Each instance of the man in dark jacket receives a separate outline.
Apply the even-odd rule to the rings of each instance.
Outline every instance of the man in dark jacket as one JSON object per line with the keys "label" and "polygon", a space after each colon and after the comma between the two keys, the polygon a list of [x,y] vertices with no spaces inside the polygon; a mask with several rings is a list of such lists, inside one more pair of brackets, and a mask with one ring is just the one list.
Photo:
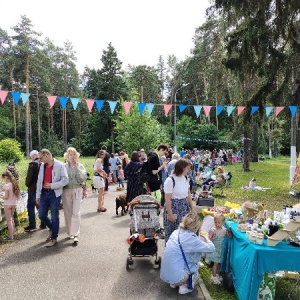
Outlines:
{"label": "man in dark jacket", "polygon": [[[29,226],[23,229],[27,232],[33,231],[37,229],[36,228],[35,207],[39,208],[36,204],[36,187],[38,176],[40,164],[39,159],[39,152],[36,150],[32,150],[30,153],[30,157],[31,161],[29,164],[25,181],[25,185],[27,186],[28,190],[28,200],[27,207],[29,222]],[[40,228],[45,230],[46,226],[45,225],[41,223]]]}

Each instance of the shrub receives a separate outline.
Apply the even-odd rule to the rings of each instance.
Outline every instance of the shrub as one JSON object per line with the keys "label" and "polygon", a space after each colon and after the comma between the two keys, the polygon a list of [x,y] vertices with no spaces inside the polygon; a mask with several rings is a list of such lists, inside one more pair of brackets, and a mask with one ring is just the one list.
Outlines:
{"label": "shrub", "polygon": [[8,138],[0,141],[0,160],[1,162],[5,162],[7,163],[11,161],[16,162],[18,162],[23,159],[24,156],[22,152],[21,151],[21,144],[15,140]]}

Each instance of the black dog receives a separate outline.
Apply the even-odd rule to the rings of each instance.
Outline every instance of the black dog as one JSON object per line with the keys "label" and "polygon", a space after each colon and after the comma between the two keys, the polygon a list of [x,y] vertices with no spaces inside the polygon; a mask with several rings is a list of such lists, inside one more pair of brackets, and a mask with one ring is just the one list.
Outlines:
{"label": "black dog", "polygon": [[122,194],[116,197],[116,215],[118,215],[118,208],[120,207],[122,208],[121,213],[122,217],[127,211],[128,213],[128,202],[126,200],[126,194]]}

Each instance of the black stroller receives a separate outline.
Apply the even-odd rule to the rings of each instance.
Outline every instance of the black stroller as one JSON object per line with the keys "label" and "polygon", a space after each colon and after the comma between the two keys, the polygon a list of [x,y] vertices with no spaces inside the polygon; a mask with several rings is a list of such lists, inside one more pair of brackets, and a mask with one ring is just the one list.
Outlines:
{"label": "black stroller", "polygon": [[157,240],[159,239],[158,234],[161,230],[159,220],[160,209],[160,205],[155,198],[149,195],[140,195],[133,199],[131,203],[129,212],[131,216],[130,231],[130,235],[127,241],[130,246],[129,249],[129,255],[126,262],[126,269],[129,270],[131,265],[133,265],[133,257],[142,257],[155,256],[155,265],[157,265],[159,270],[161,263],[161,258],[158,254]]}

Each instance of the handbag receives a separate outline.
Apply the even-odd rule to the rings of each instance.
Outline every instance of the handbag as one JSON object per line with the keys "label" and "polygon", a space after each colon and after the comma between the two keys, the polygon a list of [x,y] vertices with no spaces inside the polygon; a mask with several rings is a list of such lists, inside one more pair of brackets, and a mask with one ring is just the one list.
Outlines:
{"label": "handbag", "polygon": [[178,236],[178,241],[180,249],[184,259],[186,265],[189,273],[189,275],[187,283],[187,288],[191,290],[193,290],[194,286],[193,288],[193,274],[195,273],[191,273],[190,269],[185,256],[182,246],[179,239],[179,233]]}

